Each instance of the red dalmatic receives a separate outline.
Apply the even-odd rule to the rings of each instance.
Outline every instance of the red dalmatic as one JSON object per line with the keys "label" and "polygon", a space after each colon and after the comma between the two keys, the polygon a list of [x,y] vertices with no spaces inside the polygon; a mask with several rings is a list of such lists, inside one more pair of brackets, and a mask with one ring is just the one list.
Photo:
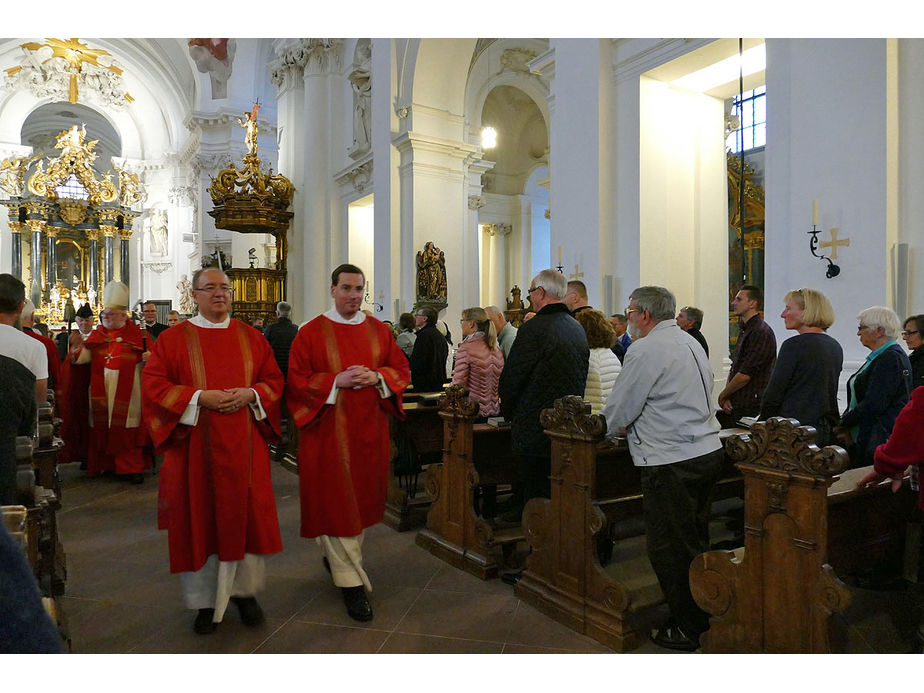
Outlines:
{"label": "red dalmatic", "polygon": [[[337,323],[322,315],[301,328],[291,347],[287,386],[287,404],[293,420],[300,429],[298,458],[301,508],[301,534],[304,538],[325,535],[344,537],[356,536],[365,528],[381,521],[384,511],[387,483],[389,442],[388,412],[404,419],[401,397],[409,381],[409,363],[386,325],[370,316],[358,325]],[[338,390],[335,405],[326,404],[337,374],[352,365],[363,365],[380,373],[393,396],[383,399],[377,387]]]}
{"label": "red dalmatic", "polygon": [[[270,474],[268,440],[278,440],[280,431],[280,403],[284,382],[268,342],[259,332],[234,319],[227,328],[201,328],[188,321],[163,332],[155,343],[142,375],[143,418],[158,453],[165,455],[160,475],[158,526],[168,531],[171,572],[199,571],[209,556],[217,554],[220,561],[242,560],[245,553],[266,555],[281,551],[282,547]],[[249,387],[258,393],[267,418],[256,422],[250,405],[226,414],[200,407],[195,427],[178,423],[196,390],[236,388]]]}

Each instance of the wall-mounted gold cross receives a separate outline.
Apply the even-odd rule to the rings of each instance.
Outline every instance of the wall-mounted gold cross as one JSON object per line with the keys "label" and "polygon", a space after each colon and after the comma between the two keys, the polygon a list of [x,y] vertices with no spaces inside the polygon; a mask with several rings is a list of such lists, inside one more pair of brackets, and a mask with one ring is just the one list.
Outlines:
{"label": "wall-mounted gold cross", "polygon": [[831,237],[831,241],[820,242],[820,247],[822,248],[831,247],[831,258],[837,260],[837,249],[840,245],[845,247],[850,245],[850,239],[848,238],[839,240],[837,236],[839,229],[835,228],[831,228],[830,231]]}
{"label": "wall-mounted gold cross", "polygon": [[579,272],[579,264],[576,264],[575,267],[574,273],[569,275],[569,279],[576,279],[584,276],[583,272]]}

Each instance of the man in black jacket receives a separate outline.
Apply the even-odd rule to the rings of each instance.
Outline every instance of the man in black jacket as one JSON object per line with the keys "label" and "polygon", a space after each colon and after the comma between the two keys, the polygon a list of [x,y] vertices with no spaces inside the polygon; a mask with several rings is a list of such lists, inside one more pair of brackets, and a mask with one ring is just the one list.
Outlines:
{"label": "man in black jacket", "polygon": [[550,497],[550,478],[551,441],[544,433],[539,418],[541,410],[553,407],[555,400],[566,395],[583,396],[588,368],[589,350],[584,329],[572,316],[566,304],[562,301],[567,289],[566,277],[554,270],[548,269],[537,273],[527,293],[537,314],[520,327],[501,375],[499,385],[501,412],[512,424],[512,450],[523,457],[524,491],[525,500],[534,497]]}
{"label": "man in black jacket", "polygon": [[299,330],[298,326],[293,324],[289,316],[291,312],[291,305],[284,301],[279,301],[276,308],[277,321],[265,327],[263,334],[269,342],[274,354],[275,359],[284,376],[287,374],[290,347]]}
{"label": "man in black jacket", "polygon": [[442,390],[446,377],[446,364],[448,356],[448,344],[446,339],[439,331],[436,326],[438,316],[436,311],[428,306],[422,306],[416,312],[415,316],[418,328],[417,334],[410,360],[411,382],[415,391],[420,392],[437,392]]}

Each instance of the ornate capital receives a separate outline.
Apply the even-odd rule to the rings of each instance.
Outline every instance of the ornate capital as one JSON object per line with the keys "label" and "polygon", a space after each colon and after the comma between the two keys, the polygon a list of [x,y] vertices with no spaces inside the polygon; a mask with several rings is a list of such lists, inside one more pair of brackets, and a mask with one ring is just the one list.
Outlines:
{"label": "ornate capital", "polygon": [[129,241],[131,237],[132,233],[132,229],[130,227],[128,228],[119,229],[118,232],[119,236],[122,241]]}
{"label": "ornate capital", "polygon": [[86,229],[84,232],[86,236],[89,241],[98,241],[99,239],[100,229]]}
{"label": "ornate capital", "polygon": [[46,225],[44,229],[46,237],[51,238],[56,238],[59,232],[58,228],[50,225]]}
{"label": "ornate capital", "polygon": [[369,185],[372,178],[372,162],[368,161],[357,167],[352,169],[347,173],[347,177],[350,181],[357,192],[362,193]]}
{"label": "ornate capital", "polygon": [[482,195],[471,195],[468,199],[468,208],[471,210],[477,210],[483,208],[486,204],[486,198]]}
{"label": "ornate capital", "polygon": [[121,210],[112,208],[99,208],[97,212],[101,227],[104,226],[115,226],[118,218],[122,214]]}
{"label": "ornate capital", "polygon": [[9,226],[11,233],[16,234],[21,234],[23,231],[24,223],[16,221],[9,222]]}
{"label": "ornate capital", "polygon": [[323,74],[340,71],[342,62],[342,55],[343,39],[320,38],[302,39],[307,53],[307,61],[305,65],[305,75]]}
{"label": "ornate capital", "polygon": [[115,226],[102,225],[101,223],[100,230],[104,238],[113,238],[117,230]]}
{"label": "ornate capital", "polygon": [[31,233],[38,233],[42,232],[45,228],[46,224],[44,220],[40,219],[30,219],[26,221]]}
{"label": "ornate capital", "polygon": [[497,223],[493,224],[488,224],[484,225],[484,228],[491,237],[498,236],[503,237],[509,235],[512,230],[512,225],[504,223]]}

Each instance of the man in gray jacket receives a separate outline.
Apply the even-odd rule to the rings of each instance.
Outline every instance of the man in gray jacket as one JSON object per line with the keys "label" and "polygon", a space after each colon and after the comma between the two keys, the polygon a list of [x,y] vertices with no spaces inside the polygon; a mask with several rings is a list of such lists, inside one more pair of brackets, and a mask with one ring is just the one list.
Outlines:
{"label": "man in gray jacket", "polygon": [[709,549],[708,526],[711,493],[722,469],[723,451],[711,398],[713,376],[704,351],[676,324],[676,300],[669,290],[648,285],[632,292],[627,310],[628,330],[633,341],[602,413],[607,420],[607,435],[613,437],[625,431],[634,464],[640,468],[648,555],[672,614],[668,622],[650,635],[654,643],[667,648],[686,651],[698,649],[700,634],[708,629],[708,615],[695,604],[689,588],[688,570],[695,556]]}

